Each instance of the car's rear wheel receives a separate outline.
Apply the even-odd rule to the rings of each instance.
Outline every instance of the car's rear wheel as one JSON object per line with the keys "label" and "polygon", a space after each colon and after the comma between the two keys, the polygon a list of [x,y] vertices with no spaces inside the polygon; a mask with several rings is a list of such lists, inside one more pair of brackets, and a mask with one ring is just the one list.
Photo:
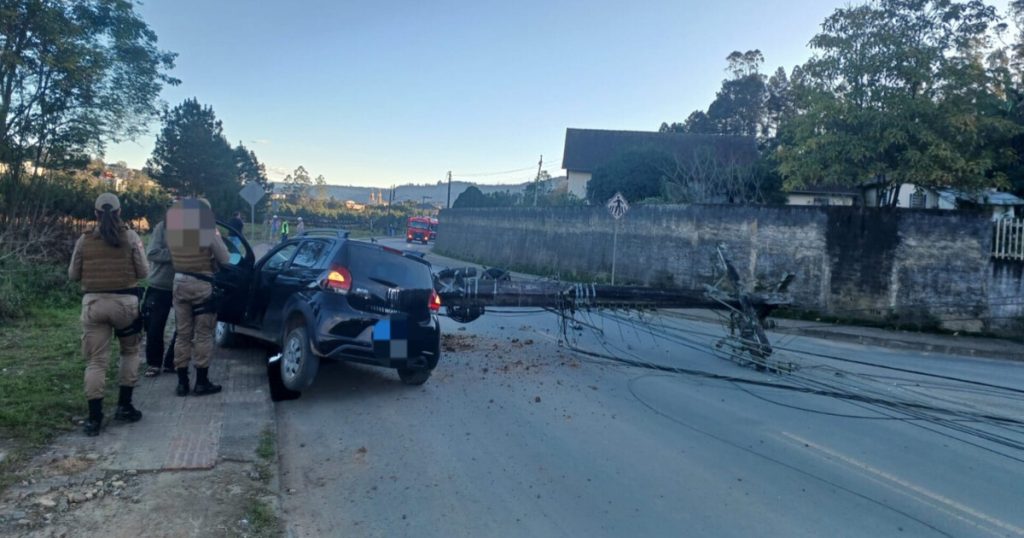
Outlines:
{"label": "car's rear wheel", "polygon": [[283,343],[280,363],[281,373],[281,381],[287,389],[294,391],[302,391],[311,385],[318,371],[319,359],[312,351],[305,327],[301,325],[294,325],[286,334]]}
{"label": "car's rear wheel", "polygon": [[431,376],[432,370],[425,368],[402,368],[398,370],[398,374],[401,380],[404,384],[416,386],[424,384]]}

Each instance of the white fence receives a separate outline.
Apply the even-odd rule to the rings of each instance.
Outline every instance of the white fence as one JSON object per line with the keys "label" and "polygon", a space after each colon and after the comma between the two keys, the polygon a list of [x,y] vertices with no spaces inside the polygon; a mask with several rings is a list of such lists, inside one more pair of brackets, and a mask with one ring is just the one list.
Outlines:
{"label": "white fence", "polygon": [[993,248],[992,257],[997,259],[1018,260],[1024,261],[1024,219],[1002,219],[994,223],[994,227]]}

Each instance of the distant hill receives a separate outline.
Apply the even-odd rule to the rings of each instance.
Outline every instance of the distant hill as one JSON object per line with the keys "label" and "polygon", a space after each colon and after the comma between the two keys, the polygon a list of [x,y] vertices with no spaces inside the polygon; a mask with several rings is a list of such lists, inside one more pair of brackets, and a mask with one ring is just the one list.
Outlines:
{"label": "distant hill", "polygon": [[[395,203],[400,203],[407,200],[422,202],[426,196],[426,202],[443,205],[447,202],[448,188],[446,181],[438,184],[415,185],[411,184],[397,186],[395,192]],[[387,189],[370,187],[329,185],[326,188],[328,198],[332,197],[340,201],[351,200],[361,203],[370,203],[371,193],[375,196],[378,192],[387,200],[388,194]],[[507,191],[512,192],[522,192],[529,182],[517,184],[492,185],[478,184],[462,181],[453,181],[451,185],[451,199],[453,203],[464,190],[474,185],[486,194],[493,192]],[[548,180],[559,186],[565,183],[566,177],[559,177]],[[275,192],[281,191],[285,185],[281,182],[272,182]]]}

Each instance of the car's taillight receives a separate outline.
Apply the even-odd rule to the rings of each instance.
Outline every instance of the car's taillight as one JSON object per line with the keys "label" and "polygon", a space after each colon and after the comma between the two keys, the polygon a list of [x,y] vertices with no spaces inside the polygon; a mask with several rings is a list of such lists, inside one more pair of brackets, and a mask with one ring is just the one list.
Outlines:
{"label": "car's taillight", "polygon": [[323,284],[325,288],[340,293],[347,294],[351,288],[352,280],[350,272],[345,267],[334,267],[328,272]]}
{"label": "car's taillight", "polygon": [[441,304],[441,299],[435,290],[431,290],[431,293],[429,301],[429,307],[431,311],[436,312],[440,310]]}

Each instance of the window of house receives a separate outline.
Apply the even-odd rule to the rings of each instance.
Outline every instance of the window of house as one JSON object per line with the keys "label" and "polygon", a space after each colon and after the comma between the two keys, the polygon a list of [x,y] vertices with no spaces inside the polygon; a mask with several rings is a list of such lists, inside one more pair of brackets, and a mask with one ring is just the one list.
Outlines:
{"label": "window of house", "polygon": [[921,192],[913,192],[910,197],[910,208],[926,208],[926,195]]}

